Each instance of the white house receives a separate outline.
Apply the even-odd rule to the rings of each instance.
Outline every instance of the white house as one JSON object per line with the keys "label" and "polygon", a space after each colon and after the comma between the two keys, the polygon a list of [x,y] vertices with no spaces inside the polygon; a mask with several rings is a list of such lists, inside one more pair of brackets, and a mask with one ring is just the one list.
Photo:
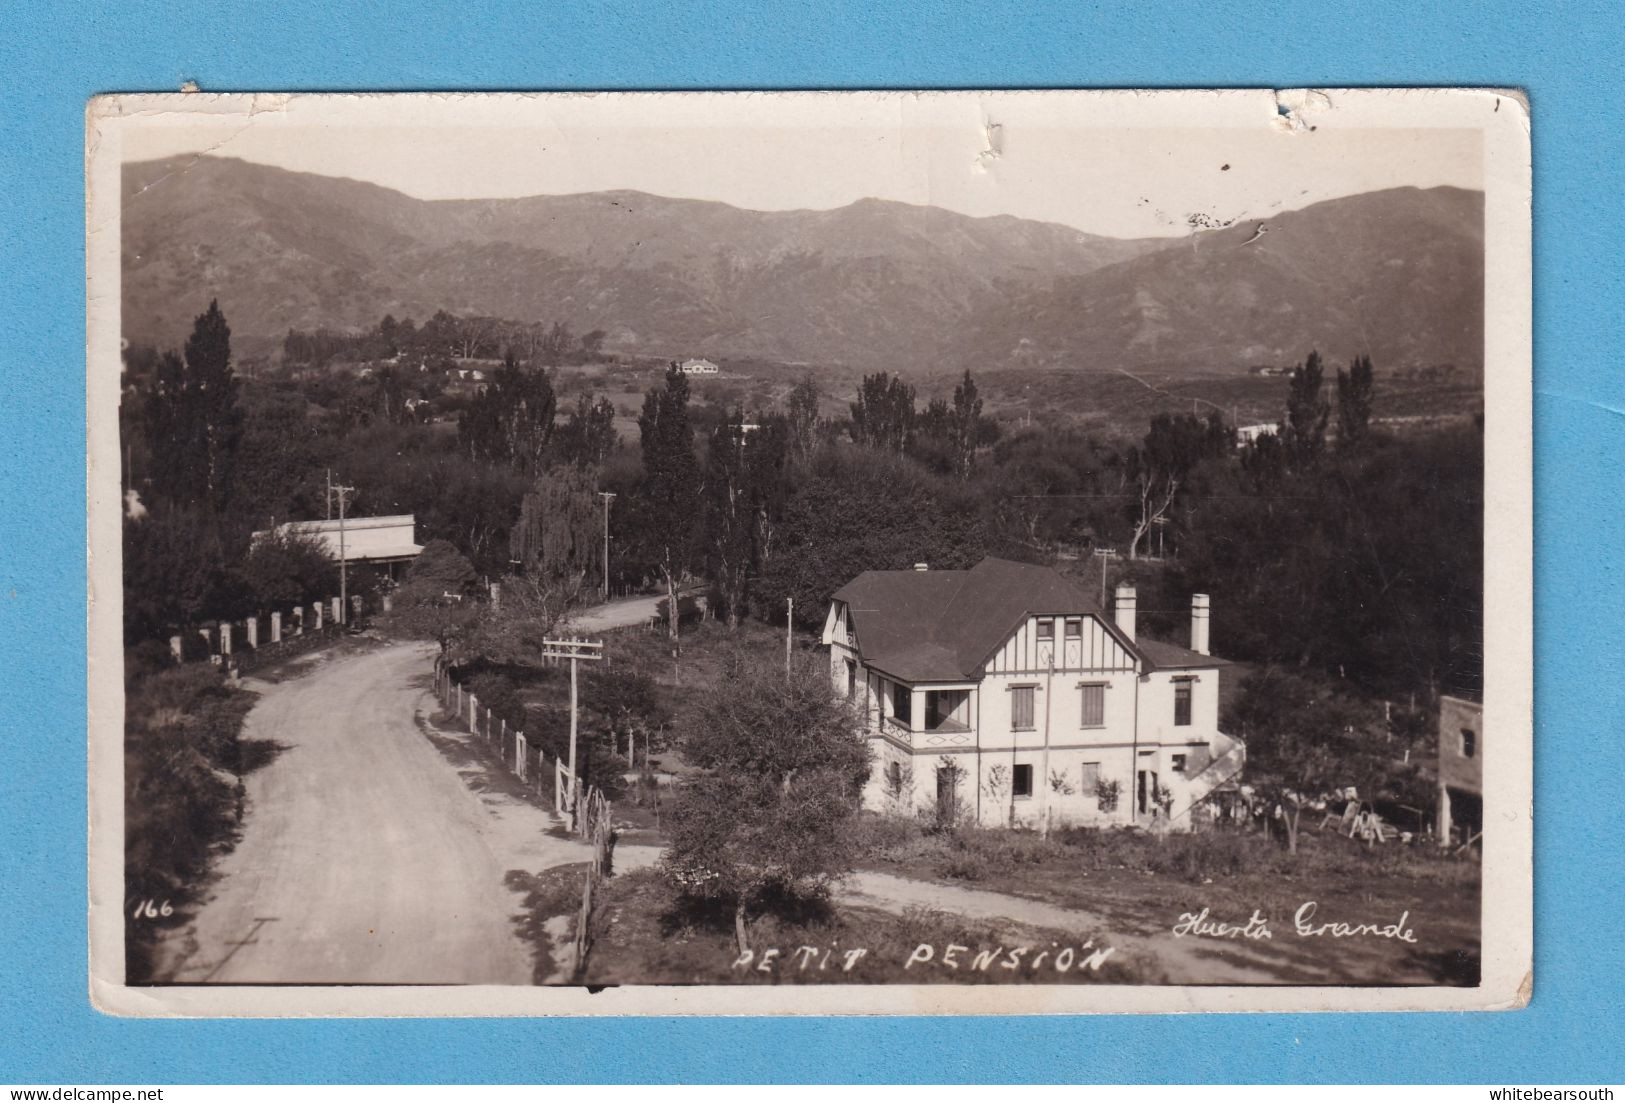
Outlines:
{"label": "white house", "polygon": [[680,372],[690,375],[711,375],[718,374],[720,369],[715,363],[703,358],[692,358],[682,362],[679,366]]}
{"label": "white house", "polygon": [[[393,578],[396,564],[410,562],[424,549],[415,542],[415,514],[349,517],[343,521],[343,557],[348,564],[367,563],[385,566]],[[335,519],[289,522],[276,527],[279,533],[293,533],[317,538],[336,561],[341,555],[340,520]],[[260,539],[265,533],[253,533],[253,539]]]}
{"label": "white house", "polygon": [[1226,662],[1208,654],[1208,595],[1192,595],[1191,648],[1136,636],[1134,588],[1117,587],[1114,617],[1050,568],[987,557],[970,570],[866,571],[834,594],[823,634],[836,691],[852,700],[865,714],[873,767],[864,796],[865,806],[907,814],[922,810],[964,817],[981,824],[1155,824],[1184,830],[1214,792],[1235,790],[1245,757],[1244,743],[1218,730],[1218,682]]}

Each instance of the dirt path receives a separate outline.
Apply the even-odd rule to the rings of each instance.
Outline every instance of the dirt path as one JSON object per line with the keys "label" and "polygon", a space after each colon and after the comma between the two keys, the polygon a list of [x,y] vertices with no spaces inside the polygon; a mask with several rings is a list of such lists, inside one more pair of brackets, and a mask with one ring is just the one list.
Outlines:
{"label": "dirt path", "polygon": [[657,615],[660,602],[665,599],[662,595],[636,597],[580,610],[569,618],[563,627],[569,631],[582,632],[603,631],[612,628],[633,626],[645,624]]}
{"label": "dirt path", "polygon": [[420,645],[393,645],[359,655],[317,659],[308,672],[277,684],[250,683],[262,696],[245,723],[244,740],[259,741],[272,760],[246,777],[247,809],[241,842],[219,864],[214,890],[190,925],[167,942],[162,979],[181,983],[533,983],[533,954],[518,932],[522,899],[504,883],[507,875],[586,860],[585,846],[557,836],[555,817],[515,796],[481,785],[478,766],[461,767],[454,753],[463,733],[437,731],[428,739],[423,724],[435,705],[429,686],[430,650]]}
{"label": "dirt path", "polygon": [[1105,916],[1009,894],[910,879],[863,869],[848,876],[837,895],[842,903],[900,913],[912,907],[932,909],[975,920],[1012,922],[1026,927],[1092,935],[1099,945],[1112,945],[1121,953],[1145,955],[1166,973],[1165,983],[1249,984],[1278,982],[1263,960],[1248,963],[1246,949],[1230,943],[1210,945],[1168,936],[1152,938],[1124,933]]}

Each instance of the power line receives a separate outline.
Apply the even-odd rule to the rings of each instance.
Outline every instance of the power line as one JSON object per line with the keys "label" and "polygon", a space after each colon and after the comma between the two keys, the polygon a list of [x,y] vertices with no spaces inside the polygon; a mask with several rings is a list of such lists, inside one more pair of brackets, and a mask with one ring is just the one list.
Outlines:
{"label": "power line", "polygon": [[348,618],[346,531],[345,527],[347,494],[354,492],[356,488],[334,484],[330,467],[327,471],[327,498],[326,505],[329,521],[332,517],[332,504],[334,496],[337,496],[339,511],[339,531],[340,603],[339,624],[346,624]]}

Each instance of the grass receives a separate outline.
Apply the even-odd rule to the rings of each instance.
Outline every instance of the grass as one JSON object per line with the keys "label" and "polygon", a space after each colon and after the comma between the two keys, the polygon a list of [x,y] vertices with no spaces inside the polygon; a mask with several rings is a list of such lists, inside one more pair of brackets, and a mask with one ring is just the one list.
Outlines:
{"label": "grass", "polygon": [[982,923],[923,908],[896,914],[868,908],[823,905],[815,901],[790,902],[752,922],[750,955],[737,951],[730,909],[678,899],[657,870],[641,870],[613,878],[603,886],[596,939],[584,980],[589,985],[650,984],[1104,983],[1125,984],[1155,982],[1154,963],[1143,957],[1115,951],[1096,960],[1090,955],[1110,943],[1106,939],[1009,924]]}
{"label": "grass", "polygon": [[[1281,983],[1360,983],[1476,984],[1480,944],[1480,868],[1476,861],[1453,858],[1426,847],[1368,846],[1332,832],[1303,831],[1297,855],[1261,833],[1236,830],[1160,836],[1134,830],[1059,829],[1046,840],[1033,832],[978,829],[933,833],[915,822],[869,815],[860,820],[864,853],[860,866],[919,880],[950,883],[1032,899],[1101,916],[1110,931],[1173,943],[1172,929],[1182,916],[1208,910],[1213,919],[1243,923],[1256,911],[1270,924],[1274,938],[1246,947],[1247,962]],[[1415,944],[1368,938],[1340,940],[1297,936],[1293,916],[1312,900],[1317,921],[1394,923],[1405,913],[1418,936]],[[1238,958],[1243,950],[1226,946],[1224,952]]]}
{"label": "grass", "polygon": [[281,748],[268,741],[242,741],[241,728],[256,696],[229,684],[215,666],[199,663],[164,669],[143,668],[134,663],[127,665],[125,728],[125,957],[129,984],[148,983],[156,970],[161,932],[184,925],[209,884],[216,858],[235,846],[243,813],[243,775],[270,761]]}

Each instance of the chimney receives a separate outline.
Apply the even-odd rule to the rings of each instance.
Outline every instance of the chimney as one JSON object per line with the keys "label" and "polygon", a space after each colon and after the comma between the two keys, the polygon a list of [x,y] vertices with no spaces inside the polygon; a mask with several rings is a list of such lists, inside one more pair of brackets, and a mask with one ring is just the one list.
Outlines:
{"label": "chimney", "polygon": [[1115,589],[1115,622],[1131,641],[1135,639],[1136,623],[1136,590],[1132,585],[1120,584]]}
{"label": "chimney", "polygon": [[918,572],[924,572],[928,570],[928,564],[924,562],[918,562],[914,564],[914,570]]}
{"label": "chimney", "polygon": [[1206,655],[1210,654],[1209,631],[1210,601],[1208,594],[1192,594],[1190,649],[1199,654]]}

